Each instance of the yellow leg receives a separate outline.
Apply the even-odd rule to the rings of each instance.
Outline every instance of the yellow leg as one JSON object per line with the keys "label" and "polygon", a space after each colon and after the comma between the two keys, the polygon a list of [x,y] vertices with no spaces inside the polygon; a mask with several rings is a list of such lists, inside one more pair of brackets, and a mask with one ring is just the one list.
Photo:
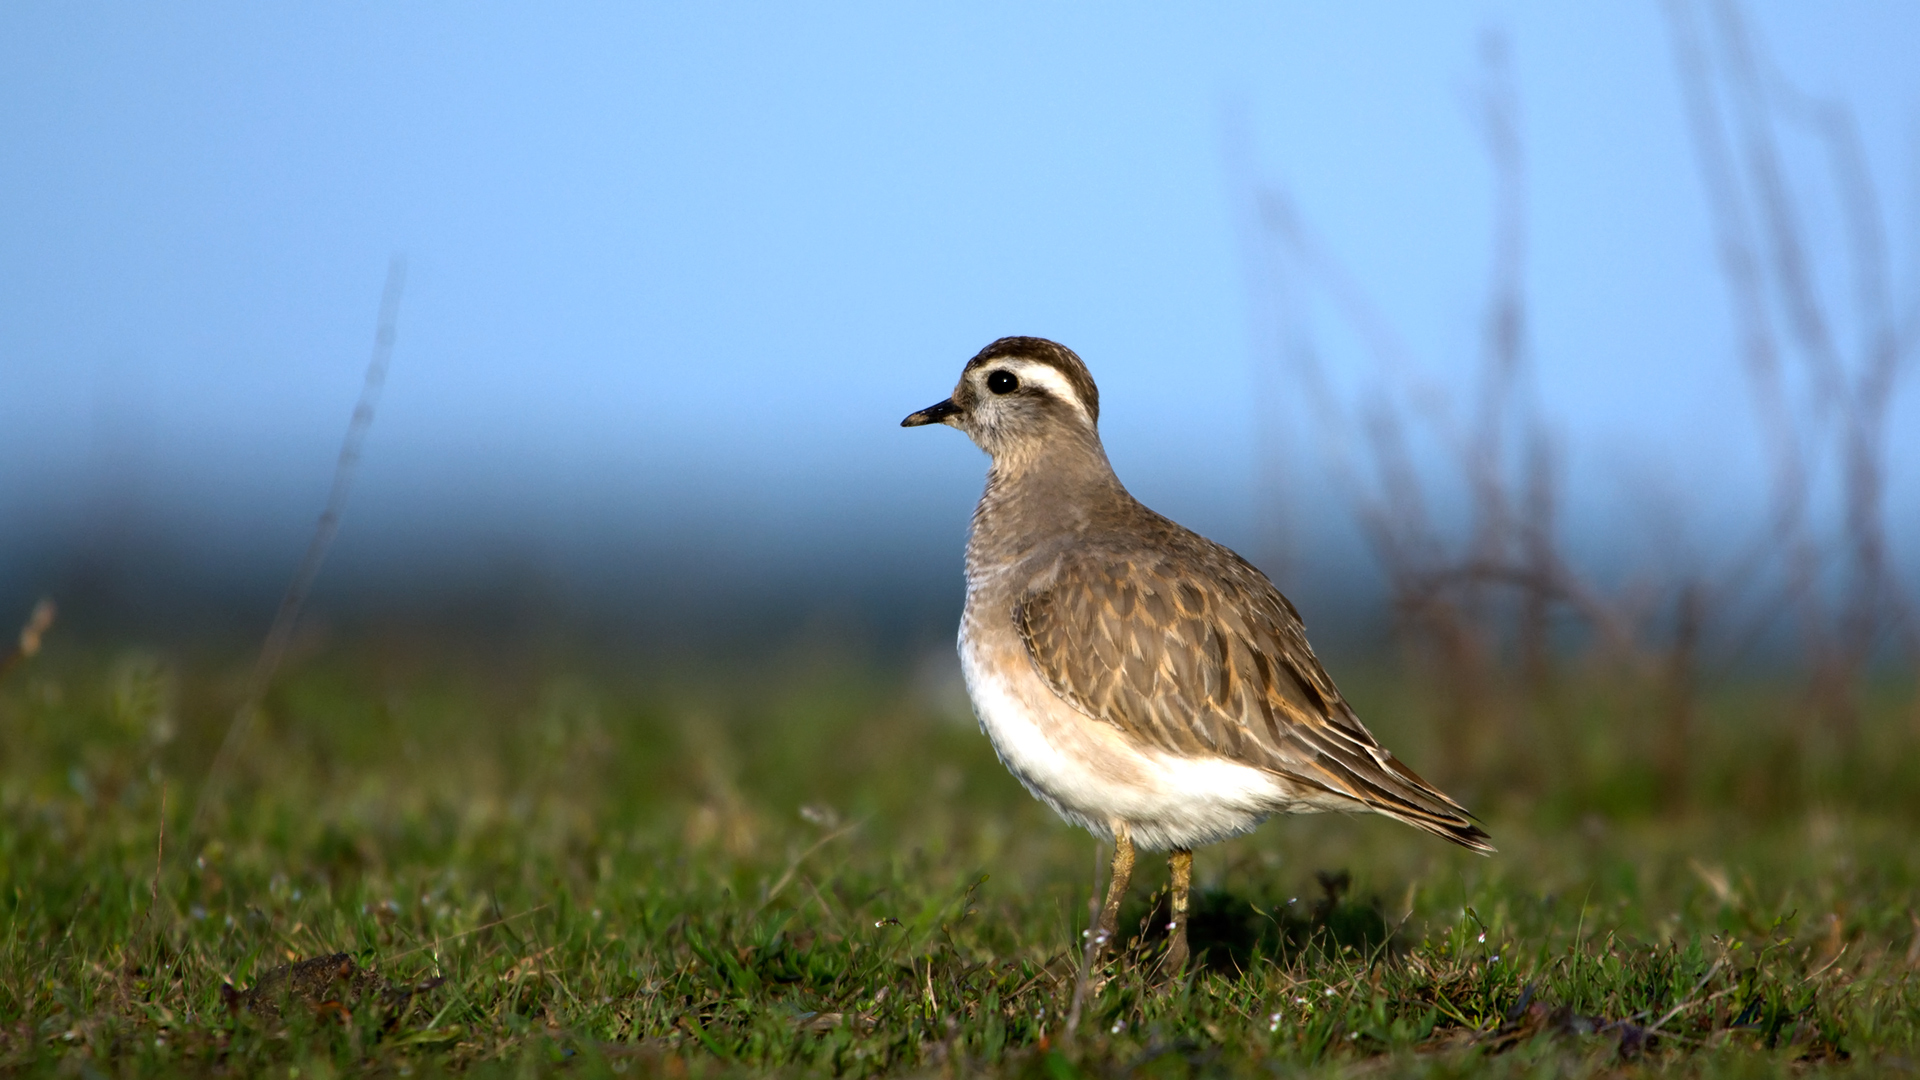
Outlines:
{"label": "yellow leg", "polygon": [[1108,889],[1103,907],[1094,928],[1096,956],[1116,941],[1119,910],[1129,884],[1134,862],[1134,852],[1128,832],[1123,824],[1116,823],[1114,829],[1114,852]]}
{"label": "yellow leg", "polygon": [[1169,925],[1169,942],[1165,960],[1166,969],[1173,974],[1184,970],[1189,960],[1188,933],[1188,913],[1191,878],[1192,854],[1190,850],[1175,850],[1170,857],[1171,882],[1170,893],[1171,918]]}

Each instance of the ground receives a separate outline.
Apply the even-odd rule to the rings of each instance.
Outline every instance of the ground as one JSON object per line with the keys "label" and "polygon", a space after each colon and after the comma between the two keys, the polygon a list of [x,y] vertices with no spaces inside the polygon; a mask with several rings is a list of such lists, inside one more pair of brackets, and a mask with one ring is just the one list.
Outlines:
{"label": "ground", "polygon": [[[1184,1074],[1579,1075],[1627,1071],[1715,1076],[1913,1068],[1920,1059],[1920,838],[1908,775],[1882,758],[1914,746],[1906,705],[1873,713],[1858,776],[1829,764],[1793,785],[1749,777],[1725,740],[1749,739],[1753,691],[1731,692],[1696,744],[1736,765],[1698,769],[1694,794],[1678,807],[1645,795],[1652,783],[1589,725],[1599,758],[1508,784],[1496,770],[1447,780],[1486,820],[1500,854],[1484,859],[1382,818],[1287,819],[1197,854],[1194,943],[1205,963],[1179,980],[1158,972],[1155,897],[1165,866],[1146,858],[1123,922],[1138,934],[1125,954],[1086,981],[1078,1027],[1071,1028],[1089,900],[1104,853],[1028,798],[999,766],[939,668],[793,647],[755,664],[637,665],[617,655],[587,663],[508,645],[433,648],[379,635],[298,654],[211,787],[206,778],[243,686],[244,664],[220,654],[58,646],[6,676],[0,700],[0,1072],[55,1075],[624,1074]],[[1432,742],[1388,662],[1344,681],[1383,738],[1421,766]]]}

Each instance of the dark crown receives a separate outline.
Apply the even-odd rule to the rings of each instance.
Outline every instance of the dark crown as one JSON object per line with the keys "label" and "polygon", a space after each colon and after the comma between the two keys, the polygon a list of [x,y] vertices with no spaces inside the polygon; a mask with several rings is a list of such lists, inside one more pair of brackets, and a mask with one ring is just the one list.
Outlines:
{"label": "dark crown", "polygon": [[1099,416],[1099,399],[1097,387],[1084,362],[1069,348],[1044,338],[1023,336],[1009,336],[996,340],[984,348],[969,361],[965,370],[969,372],[997,359],[1012,358],[1037,362],[1052,367],[1067,379],[1087,409],[1091,419],[1097,424]]}

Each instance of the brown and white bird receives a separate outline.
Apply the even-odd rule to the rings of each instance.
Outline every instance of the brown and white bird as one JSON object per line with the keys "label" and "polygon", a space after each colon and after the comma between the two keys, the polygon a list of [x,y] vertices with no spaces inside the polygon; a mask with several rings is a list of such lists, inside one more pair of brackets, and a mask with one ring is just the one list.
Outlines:
{"label": "brown and white bird", "polygon": [[1176,971],[1187,961],[1186,915],[1192,848],[1248,832],[1274,813],[1368,811],[1384,814],[1484,854],[1494,849],[1466,811],[1394,758],[1361,723],[1314,655],[1297,612],[1263,574],[1233,552],[1146,508],[1117,479],[1098,436],[1099,398],[1093,378],[1075,352],[1043,338],[1009,337],[991,343],[968,362],[951,398],[904,418],[902,426],[945,424],[963,431],[992,458],[984,494],[976,508],[966,555],[967,599],[958,642],[965,678],[978,719],[1001,760],[1031,793],[1067,820],[1115,844],[1111,878],[1095,933],[1099,946],[1113,938],[1136,847],[1172,851],[1172,922],[1166,963]]}

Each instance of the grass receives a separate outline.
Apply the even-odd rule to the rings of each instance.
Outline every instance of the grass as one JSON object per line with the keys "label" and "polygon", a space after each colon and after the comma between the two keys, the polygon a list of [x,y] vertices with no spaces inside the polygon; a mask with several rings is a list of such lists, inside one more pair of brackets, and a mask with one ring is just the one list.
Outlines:
{"label": "grass", "polygon": [[[1873,752],[1854,779],[1830,757],[1711,749],[1752,742],[1783,706],[1751,686],[1709,704],[1700,739],[1711,751],[1686,812],[1655,812],[1631,760],[1595,734],[1618,716],[1579,714],[1567,758],[1511,795],[1499,775],[1456,778],[1488,812],[1499,856],[1483,860],[1383,819],[1288,819],[1197,855],[1194,942],[1207,962],[1183,981],[1158,978],[1152,904],[1165,867],[1146,860],[1123,924],[1145,929],[1087,1002],[1078,1031],[1067,1030],[1097,856],[1091,839],[1057,822],[1006,775],[948,687],[888,666],[800,647],[759,665],[657,674],[375,637],[306,659],[281,682],[221,804],[195,829],[195,799],[240,687],[236,668],[135,652],[50,652],[0,683],[0,1068],[23,1075],[652,1074],[1185,1074],[1582,1075],[1626,1070],[1719,1076],[1907,1068],[1920,1056],[1917,786],[1888,756],[1914,749],[1907,717],[1892,703],[1868,716]],[[1348,678],[1378,732],[1422,763],[1414,690],[1381,677]],[[1799,768],[1799,780],[1751,779],[1769,768]]]}

